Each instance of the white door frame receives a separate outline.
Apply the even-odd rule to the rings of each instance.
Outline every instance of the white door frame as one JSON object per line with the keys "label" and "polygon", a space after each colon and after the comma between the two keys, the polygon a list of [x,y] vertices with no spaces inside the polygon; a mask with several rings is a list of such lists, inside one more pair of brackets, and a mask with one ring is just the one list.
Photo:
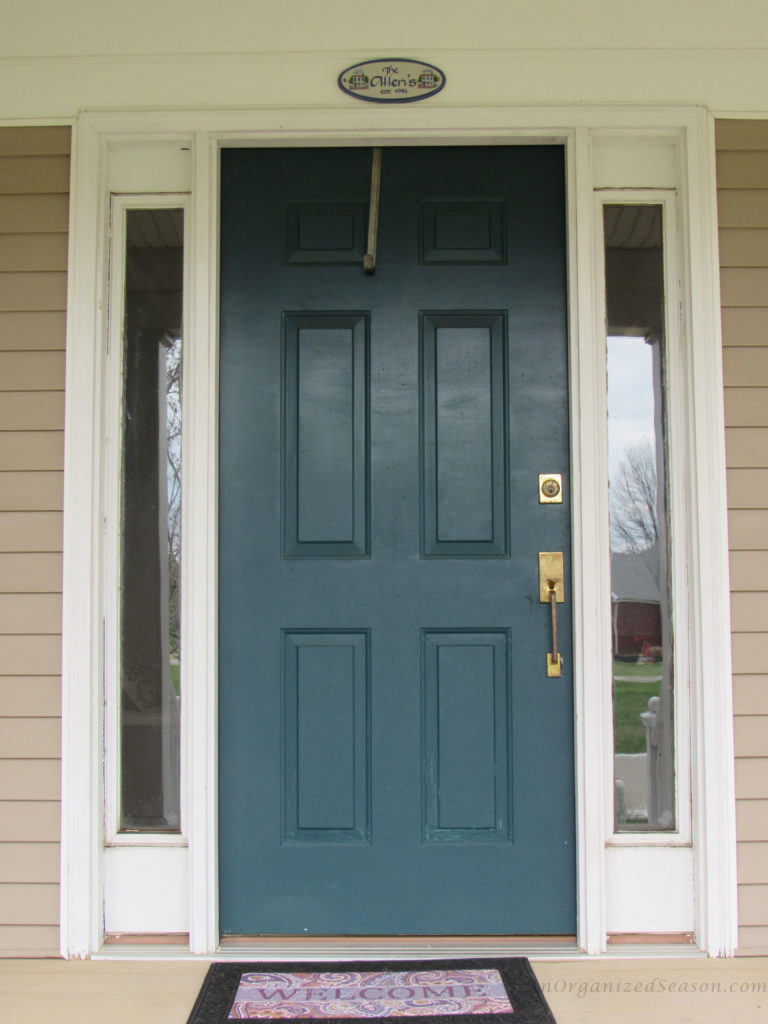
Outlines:
{"label": "white door frame", "polygon": [[[605,951],[611,885],[628,870],[663,870],[673,844],[667,838],[611,847],[610,582],[608,523],[603,281],[599,280],[600,248],[593,198],[596,183],[645,187],[645,182],[619,181],[626,159],[660,165],[661,178],[674,163],[681,208],[680,238],[686,269],[681,278],[682,337],[688,352],[669,394],[681,428],[676,443],[684,478],[677,483],[684,534],[676,538],[690,579],[676,581],[677,593],[690,592],[686,636],[677,635],[691,679],[692,838],[697,945],[711,955],[731,954],[736,946],[736,874],[724,437],[712,118],[699,108],[456,108],[415,104],[407,111],[360,103],[353,109],[83,114],[76,125],[70,228],[65,465],[61,942],[63,955],[81,957],[99,953],[104,939],[104,885],[109,866],[103,831],[103,758],[104,568],[112,556],[104,537],[105,352],[108,225],[105,212],[109,191],[191,192],[189,319],[185,332],[183,687],[183,774],[186,799],[186,918],[190,954],[209,955],[218,949],[216,749],[217,602],[217,221],[219,149],[223,145],[471,144],[493,142],[560,142],[567,150],[572,435],[578,949],[591,955]],[[348,955],[354,943],[326,945],[328,955]],[[149,174],[153,153],[164,170]],[[279,953],[297,949],[287,939]]]}

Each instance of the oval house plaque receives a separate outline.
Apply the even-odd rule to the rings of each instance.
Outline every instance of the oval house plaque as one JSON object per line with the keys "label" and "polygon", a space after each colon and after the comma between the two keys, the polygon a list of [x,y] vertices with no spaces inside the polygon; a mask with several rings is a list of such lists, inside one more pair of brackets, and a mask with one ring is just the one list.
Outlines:
{"label": "oval house plaque", "polygon": [[362,62],[346,69],[339,75],[338,83],[342,91],[356,98],[373,102],[412,102],[425,99],[441,91],[445,84],[445,76],[441,70],[432,65],[410,59],[394,58],[384,58]]}

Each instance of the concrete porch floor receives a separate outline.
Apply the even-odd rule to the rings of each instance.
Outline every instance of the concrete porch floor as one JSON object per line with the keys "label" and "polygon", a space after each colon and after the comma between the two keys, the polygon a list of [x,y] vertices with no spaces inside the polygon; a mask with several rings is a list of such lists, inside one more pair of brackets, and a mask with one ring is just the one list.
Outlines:
{"label": "concrete porch floor", "polygon": [[[668,959],[534,960],[535,970],[558,1024],[700,1024],[756,1024],[768,1021],[768,957],[719,960],[673,958]],[[0,960],[0,1021],[9,1024],[121,1024],[185,1024],[208,965],[198,961],[100,961],[70,962],[51,960]]]}

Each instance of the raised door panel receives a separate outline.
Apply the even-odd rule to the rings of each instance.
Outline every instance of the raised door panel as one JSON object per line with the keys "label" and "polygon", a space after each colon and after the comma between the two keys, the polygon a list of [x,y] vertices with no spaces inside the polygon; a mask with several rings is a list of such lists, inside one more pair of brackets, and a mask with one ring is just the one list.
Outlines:
{"label": "raised door panel", "polygon": [[369,320],[365,313],[291,313],[284,315],[284,464],[285,554],[290,556],[309,557],[365,556],[368,552],[368,441],[367,437],[368,353]]}

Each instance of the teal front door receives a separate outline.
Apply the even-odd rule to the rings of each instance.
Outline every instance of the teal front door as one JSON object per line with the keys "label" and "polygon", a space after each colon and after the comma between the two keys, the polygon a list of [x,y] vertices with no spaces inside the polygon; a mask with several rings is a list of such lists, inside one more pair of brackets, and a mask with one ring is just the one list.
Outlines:
{"label": "teal front door", "polygon": [[[569,467],[563,150],[554,147],[384,148],[376,273],[364,274],[372,154],[367,149],[227,150],[222,155],[221,242],[219,688],[220,921],[222,934],[371,935],[574,934],[575,928],[573,717],[570,644]],[[548,679],[545,662],[552,643],[551,608],[539,600],[538,551],[564,552],[567,600],[558,606],[562,677]],[[562,473],[564,502],[539,503],[540,473]]]}

